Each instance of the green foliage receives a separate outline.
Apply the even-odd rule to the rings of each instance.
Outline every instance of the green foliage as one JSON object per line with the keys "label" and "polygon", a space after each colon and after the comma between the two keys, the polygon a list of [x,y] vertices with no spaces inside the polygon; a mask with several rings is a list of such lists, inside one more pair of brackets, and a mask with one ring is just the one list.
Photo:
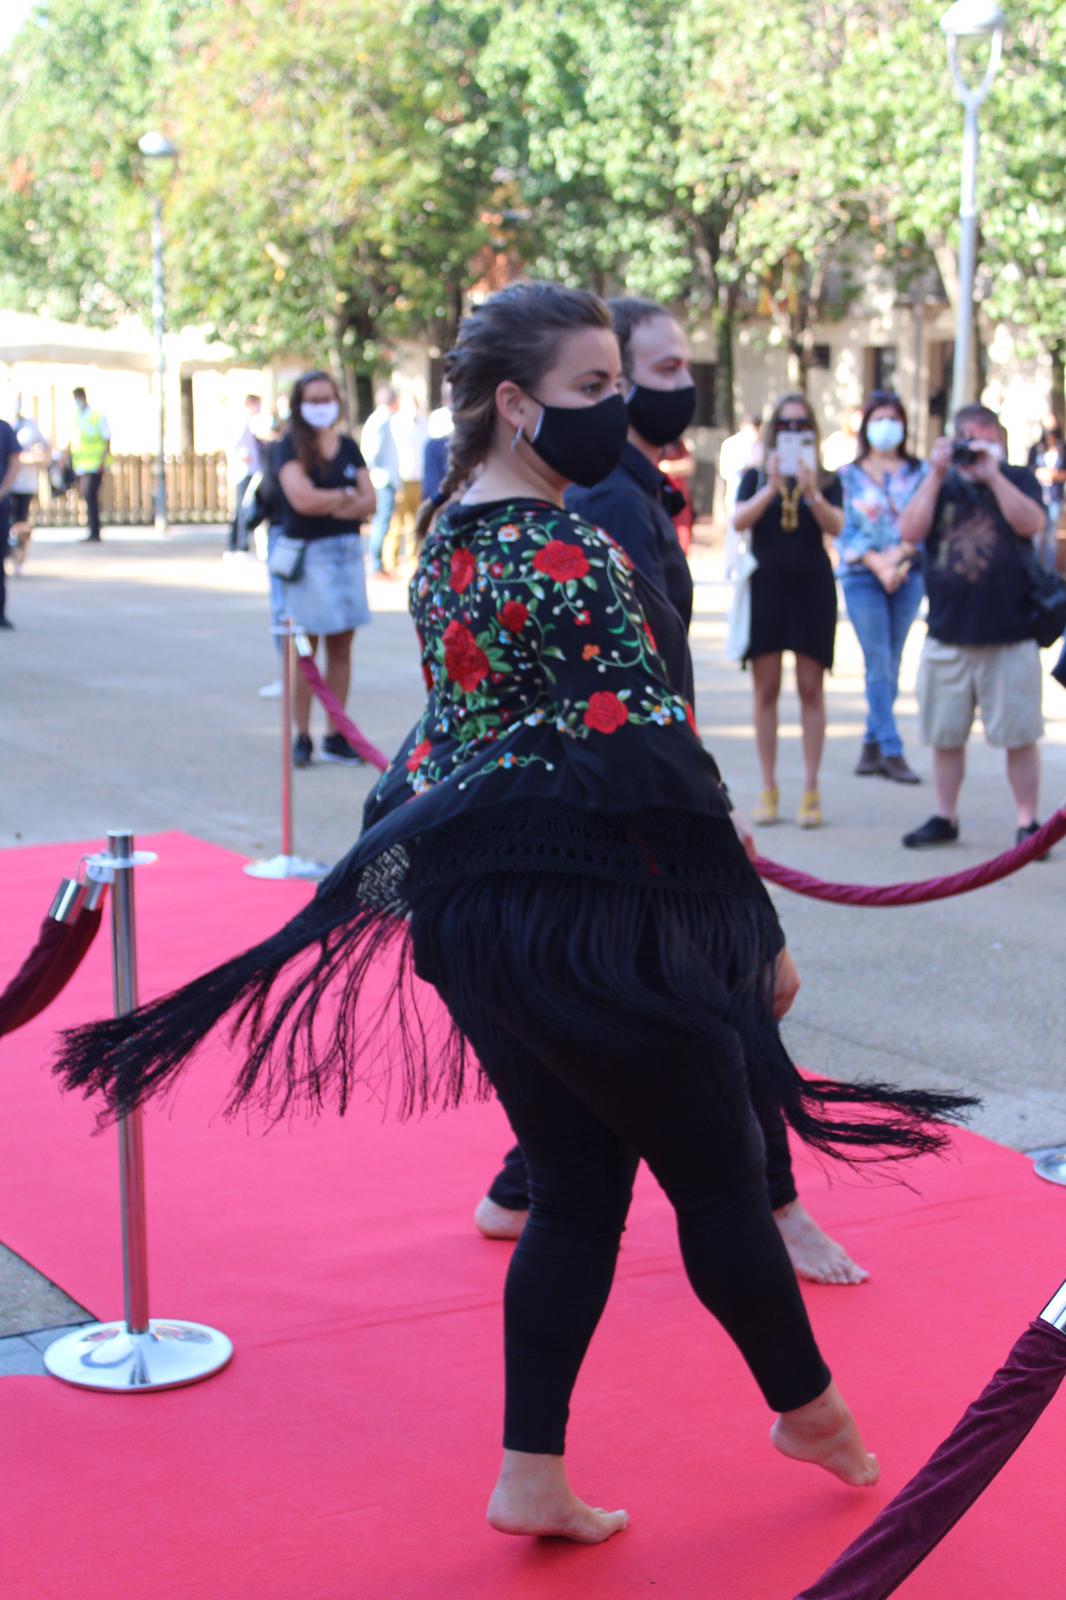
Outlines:
{"label": "green foliage", "polygon": [[[731,324],[753,306],[777,320],[799,372],[808,357],[814,322],[843,311],[871,255],[904,282],[935,263],[952,292],[961,123],[938,26],[944,0],[781,0],[770,10],[736,0],[567,0],[565,7],[504,0],[44,0],[0,66],[0,291],[11,301],[96,320],[148,303],[147,191],[136,136],[161,125],[182,151],[166,200],[171,303],[177,317],[206,324],[250,355],[315,350],[353,374],[370,372],[397,336],[418,332],[443,345],[452,335],[465,293],[525,270],[681,302],[717,326],[728,395]],[[1030,0],[1012,20],[1002,70],[982,116],[982,278],[987,311],[1016,319],[1049,348],[1062,350],[1066,257],[1060,127],[1066,87],[1066,15],[1059,0]]]}

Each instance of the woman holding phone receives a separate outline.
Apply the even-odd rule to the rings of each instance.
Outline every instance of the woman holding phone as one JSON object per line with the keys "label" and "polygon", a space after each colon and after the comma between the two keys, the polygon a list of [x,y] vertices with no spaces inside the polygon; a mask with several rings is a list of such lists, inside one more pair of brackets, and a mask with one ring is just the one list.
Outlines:
{"label": "woman holding phone", "polygon": [[834,576],[825,541],[840,534],[843,520],[840,479],[820,470],[817,424],[807,398],[799,392],[784,395],[776,403],[765,430],[766,468],[748,468],[739,485],[734,521],[738,533],[751,530],[750,547],[759,567],[751,577],[751,629],[745,660],[752,663],[756,739],[763,789],[752,819],[763,826],[779,820],[779,793],[776,778],[778,712],[784,652],[795,654],[806,785],[796,821],[805,829],[823,825],[818,777],[825,739],[824,672],[832,667],[837,613]]}
{"label": "woman holding phone", "polygon": [[855,771],[856,775],[881,775],[901,784],[917,784],[920,780],[907,763],[894,715],[902,650],[923,596],[923,580],[915,564],[915,547],[902,544],[898,518],[924,477],[924,466],[907,450],[907,419],[902,400],[892,391],[874,391],[865,402],[859,433],[857,460],[839,470],[844,497],[844,524],[838,543],[841,579],[846,608],[864,654],[867,716],[864,740]]}

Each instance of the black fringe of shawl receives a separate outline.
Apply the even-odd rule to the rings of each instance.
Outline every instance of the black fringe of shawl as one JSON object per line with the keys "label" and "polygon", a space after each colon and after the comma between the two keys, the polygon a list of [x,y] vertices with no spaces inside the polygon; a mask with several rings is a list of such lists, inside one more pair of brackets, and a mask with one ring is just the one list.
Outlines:
{"label": "black fringe of shawl", "polygon": [[[464,1098],[471,1074],[466,1042],[456,1029],[424,1024],[416,994],[403,882],[409,858],[398,845],[354,874],[347,870],[347,859],[332,871],[308,906],[271,937],[180,988],[121,1017],[66,1030],[54,1069],[67,1086],[103,1097],[105,1122],[173,1086],[195,1049],[223,1021],[228,1044],[239,1047],[244,1060],[224,1109],[228,1116],[249,1104],[276,1120],[301,1107],[315,1114],[332,1102],[343,1115],[358,1085],[384,1100],[396,1095],[401,1118],[426,1110],[432,1101],[455,1105]],[[382,992],[376,1001],[366,993],[369,980]],[[475,1074],[475,1093],[488,1093]]]}
{"label": "black fringe of shawl", "polygon": [[[278,1118],[297,1108],[346,1110],[357,1088],[395,1107],[401,1117],[489,1092],[465,1041],[502,1028],[529,1042],[531,1031],[550,1055],[553,1039],[566,1047],[647,1058],[649,1074],[664,1070],[662,1039],[679,1031],[705,1041],[709,1073],[732,1054],[725,1032],[737,1030],[756,1094],[778,1102],[789,1124],[809,1146],[852,1162],[889,1160],[943,1149],[948,1139],[939,1124],[959,1121],[976,1102],[967,1096],[801,1077],[788,1055],[771,1014],[772,966],[783,939],[770,902],[756,881],[749,893],[616,882],[556,871],[507,872],[449,881],[430,870],[419,893],[417,851],[398,844],[356,870],[343,861],[303,911],[258,946],[123,1018],[68,1030],[55,1069],[67,1086],[103,1096],[105,1121],[171,1086],[197,1046],[226,1018],[230,1044],[239,1042],[243,1063],[226,1105],[227,1115],[251,1104]],[[439,987],[451,1013],[451,1025],[435,1003],[427,1024],[414,981],[417,973]]]}

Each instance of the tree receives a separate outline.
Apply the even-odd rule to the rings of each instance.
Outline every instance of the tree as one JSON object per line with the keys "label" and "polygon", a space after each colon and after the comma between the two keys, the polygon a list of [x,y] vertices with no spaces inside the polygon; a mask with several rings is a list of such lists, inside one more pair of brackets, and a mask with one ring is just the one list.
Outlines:
{"label": "tree", "polygon": [[108,322],[122,312],[145,311],[150,301],[149,207],[137,145],[139,135],[154,125],[172,73],[178,32],[184,20],[203,5],[198,0],[47,0],[22,28],[15,46],[0,61],[0,285],[9,303],[89,322]]}

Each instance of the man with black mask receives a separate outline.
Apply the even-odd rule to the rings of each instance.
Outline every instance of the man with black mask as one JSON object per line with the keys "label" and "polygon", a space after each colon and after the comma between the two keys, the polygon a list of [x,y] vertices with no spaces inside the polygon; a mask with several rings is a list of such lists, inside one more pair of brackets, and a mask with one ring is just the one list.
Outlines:
{"label": "man with black mask", "polygon": [[589,488],[572,487],[566,494],[566,507],[606,531],[623,547],[636,567],[660,589],[689,626],[693,607],[693,583],[671,516],[682,508],[674,503],[677,496],[658,467],[663,448],[679,439],[691,423],[695,409],[695,391],[690,369],[690,347],[683,329],[661,305],[639,298],[618,298],[608,302],[629,389],[626,397],[630,426],[622,460],[609,475]]}
{"label": "man with black mask", "polygon": [[[611,535],[646,579],[651,581],[682,618],[687,630],[693,611],[693,581],[672,520],[675,493],[657,466],[664,447],[681,437],[694,418],[695,392],[690,367],[691,353],[686,333],[663,306],[636,297],[607,301],[627,383],[628,436],[620,462],[599,481],[594,481],[598,465],[592,458],[559,466],[575,484],[564,495],[567,509]],[[775,1218],[798,1275],[813,1282],[859,1284],[868,1276],[816,1223],[798,1199],[792,1173],[786,1130],[778,1106],[756,1104],[767,1152],[767,1182]],[[476,1211],[475,1224],[489,1238],[515,1238],[522,1232],[528,1207],[526,1166],[520,1149],[515,1145]],[[734,821],[742,838],[751,838],[745,823],[734,812]],[[563,436],[572,440],[572,427]]]}

